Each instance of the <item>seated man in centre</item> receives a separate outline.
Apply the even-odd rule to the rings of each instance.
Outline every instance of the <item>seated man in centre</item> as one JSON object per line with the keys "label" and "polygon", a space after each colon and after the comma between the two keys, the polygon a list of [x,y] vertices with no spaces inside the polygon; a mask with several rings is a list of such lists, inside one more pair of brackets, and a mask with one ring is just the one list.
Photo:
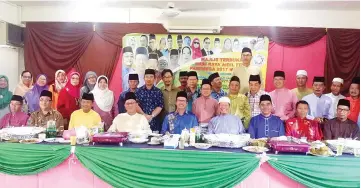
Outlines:
{"label": "seated man in centre", "polygon": [[135,93],[131,92],[129,92],[125,94],[124,102],[125,110],[126,108],[126,113],[122,113],[117,115],[113,121],[113,123],[109,129],[108,132],[121,132],[142,133],[151,133],[150,125],[149,125],[148,121],[144,115],[137,113],[137,104],[136,97]]}
{"label": "seated man in centre", "polygon": [[101,125],[101,118],[99,114],[93,110],[92,110],[94,99],[94,97],[92,93],[84,93],[82,96],[81,105],[81,109],[74,111],[71,115],[70,121],[69,124],[69,130],[75,128],[82,126],[89,128],[97,127]]}
{"label": "seated man in centre", "polygon": [[212,118],[209,123],[208,128],[208,133],[211,134],[218,134],[222,133],[229,134],[242,134],[244,131],[244,127],[240,118],[237,116],[230,114],[230,108],[231,102],[229,98],[227,97],[221,97],[218,102],[219,104],[220,115],[217,116]]}
{"label": "seated man in centre", "polygon": [[168,114],[165,118],[163,122],[162,128],[162,132],[160,133],[165,134],[163,133],[168,132],[172,134],[181,134],[182,130],[185,129],[189,130],[194,127],[198,125],[198,121],[196,116],[191,112],[187,110],[187,93],[184,91],[180,91],[177,93],[176,100],[176,109],[175,111]]}
{"label": "seated man in centre", "polygon": [[269,138],[283,136],[285,135],[285,130],[283,122],[280,118],[276,116],[271,114],[272,108],[272,101],[270,96],[268,95],[261,95],[259,105],[261,110],[261,114],[255,116],[251,119],[250,124],[248,131],[250,135],[250,137],[255,139],[262,138]]}

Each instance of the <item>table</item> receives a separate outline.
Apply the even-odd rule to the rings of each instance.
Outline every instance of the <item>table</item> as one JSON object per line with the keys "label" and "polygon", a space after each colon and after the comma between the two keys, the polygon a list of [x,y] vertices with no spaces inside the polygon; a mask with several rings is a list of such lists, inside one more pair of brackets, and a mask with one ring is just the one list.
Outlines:
{"label": "table", "polygon": [[[116,185],[123,182],[118,180],[125,177],[118,176],[131,172],[128,170],[135,170],[143,175],[149,175],[141,171],[142,166],[148,170],[159,168],[160,172],[159,177],[168,177],[161,173],[172,168],[179,169],[173,173],[182,174],[182,169],[186,171],[194,165],[205,172],[209,170],[216,170],[223,167],[222,165],[216,166],[223,163],[230,166],[223,171],[235,169],[243,172],[235,179],[229,181],[239,182],[234,187],[275,187],[279,188],[288,187],[305,187],[299,176],[293,176],[288,173],[301,174],[300,170],[304,165],[299,163],[313,162],[313,165],[322,163],[327,164],[341,165],[348,169],[340,174],[334,171],[336,168],[320,166],[311,170],[316,177],[311,176],[306,180],[313,184],[308,187],[323,187],[321,185],[331,184],[336,185],[334,182],[314,182],[318,177],[323,168],[327,168],[330,174],[328,178],[340,177],[345,182],[341,187],[356,187],[359,182],[359,162],[357,167],[356,165],[359,160],[348,155],[338,158],[323,158],[300,155],[268,155],[272,158],[278,158],[278,161],[274,160],[270,160],[258,167],[259,159],[254,155],[245,152],[240,149],[210,148],[209,150],[201,152],[194,148],[187,148],[183,151],[175,150],[176,151],[163,150],[161,146],[149,146],[145,144],[125,144],[124,147],[104,145],[86,146],[76,146],[75,155],[69,156],[70,147],[67,145],[59,145],[41,144],[37,145],[13,144],[8,144],[0,143],[0,157],[8,155],[8,161],[0,160],[0,181],[4,183],[5,187],[22,187],[25,183],[29,188],[52,187],[111,187],[109,183]],[[38,155],[43,151],[45,156],[50,156],[48,161],[60,161],[61,162],[43,172],[34,175],[20,176],[5,174],[1,167],[13,168],[9,164],[32,157],[34,155]],[[105,161],[110,161],[109,159],[121,161],[106,167]],[[15,174],[22,171],[18,169],[12,169],[11,174]],[[139,167],[131,166],[133,161],[138,161]],[[116,179],[106,179],[117,173]],[[219,174],[225,179],[230,174]],[[200,158],[205,159],[205,165],[201,164],[202,160],[198,160]],[[181,160],[185,160],[182,165],[176,165]],[[358,174],[347,175],[347,173],[354,173],[358,169]],[[13,157],[19,153],[23,153],[21,157]],[[115,165],[118,168],[110,169],[107,168]],[[185,180],[193,177],[191,176],[184,176]],[[192,164],[192,160],[196,160],[199,162]],[[60,156],[58,160],[53,159],[56,156]],[[124,171],[119,174],[119,169]],[[207,181],[200,181],[201,184]],[[170,179],[175,178],[170,175]],[[170,183],[175,183],[175,181],[170,181]],[[35,158],[40,161],[38,156]],[[55,150],[56,154],[52,155]],[[215,171],[216,174],[221,172]],[[295,160],[300,162],[295,163]],[[102,177],[101,179],[96,176]]]}

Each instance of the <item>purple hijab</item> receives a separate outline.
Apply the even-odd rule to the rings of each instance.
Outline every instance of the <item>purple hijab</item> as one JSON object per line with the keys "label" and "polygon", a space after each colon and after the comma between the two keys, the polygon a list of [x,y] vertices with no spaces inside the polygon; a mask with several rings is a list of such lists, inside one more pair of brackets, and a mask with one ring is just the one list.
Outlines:
{"label": "purple hijab", "polygon": [[38,85],[38,80],[40,77],[41,76],[45,76],[46,80],[47,78],[47,76],[45,74],[41,74],[37,76],[36,82],[33,88],[25,94],[24,98],[26,101],[27,106],[28,104],[28,109],[29,113],[35,112],[36,111],[40,109],[39,102],[40,95],[43,90],[48,90],[48,85],[46,84],[43,86]]}

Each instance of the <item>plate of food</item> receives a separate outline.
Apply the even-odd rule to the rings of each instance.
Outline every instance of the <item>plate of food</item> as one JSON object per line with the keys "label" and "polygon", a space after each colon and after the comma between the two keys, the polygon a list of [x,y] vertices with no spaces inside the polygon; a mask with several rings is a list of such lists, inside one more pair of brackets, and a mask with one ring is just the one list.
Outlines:
{"label": "plate of food", "polygon": [[335,154],[330,148],[326,146],[324,146],[317,148],[315,147],[311,148],[309,154],[320,157],[327,157],[334,156]]}
{"label": "plate of food", "polygon": [[267,145],[267,143],[268,139],[266,138],[262,138],[258,139],[253,139],[249,141],[249,145],[252,146],[266,147]]}
{"label": "plate of food", "polygon": [[269,149],[265,147],[257,146],[246,146],[241,148],[243,149],[243,150],[254,153],[261,153],[269,151]]}
{"label": "plate of food", "polygon": [[20,140],[20,143],[29,144],[33,144],[40,143],[44,140],[34,138],[32,139],[28,139]]}
{"label": "plate of food", "polygon": [[140,144],[145,143],[149,141],[148,139],[140,138],[133,138],[128,140],[133,143]]}
{"label": "plate of food", "polygon": [[196,143],[195,142],[194,147],[198,149],[204,149],[202,150],[207,149],[213,146],[211,144],[203,143]]}
{"label": "plate of food", "polygon": [[62,138],[47,138],[43,140],[46,142],[51,143],[55,143],[64,141],[64,139]]}
{"label": "plate of food", "polygon": [[60,139],[58,141],[59,143],[68,144],[72,142],[70,140]]}

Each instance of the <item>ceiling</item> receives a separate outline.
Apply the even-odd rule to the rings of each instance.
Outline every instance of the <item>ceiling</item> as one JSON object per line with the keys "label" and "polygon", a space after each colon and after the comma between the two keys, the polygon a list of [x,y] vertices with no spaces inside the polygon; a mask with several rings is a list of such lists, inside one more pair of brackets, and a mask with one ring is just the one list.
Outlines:
{"label": "ceiling", "polygon": [[[59,6],[68,5],[74,1],[88,3],[94,1],[102,2],[105,6],[124,8],[166,8],[169,1],[168,0],[154,1],[125,0],[72,0],[26,0],[21,1],[13,0],[6,0],[9,2],[21,6]],[[342,1],[326,0],[272,0],[268,0],[266,4],[273,4],[278,2],[277,8],[281,9],[290,10],[349,10],[360,11],[360,0],[346,0]],[[172,0],[171,2],[175,3],[175,7],[181,10],[196,10],[200,11],[204,10],[231,9],[243,9],[250,8],[253,4],[255,2],[259,3],[260,0],[230,0],[216,1],[212,0],[202,1],[196,1],[190,0],[186,1]]]}

